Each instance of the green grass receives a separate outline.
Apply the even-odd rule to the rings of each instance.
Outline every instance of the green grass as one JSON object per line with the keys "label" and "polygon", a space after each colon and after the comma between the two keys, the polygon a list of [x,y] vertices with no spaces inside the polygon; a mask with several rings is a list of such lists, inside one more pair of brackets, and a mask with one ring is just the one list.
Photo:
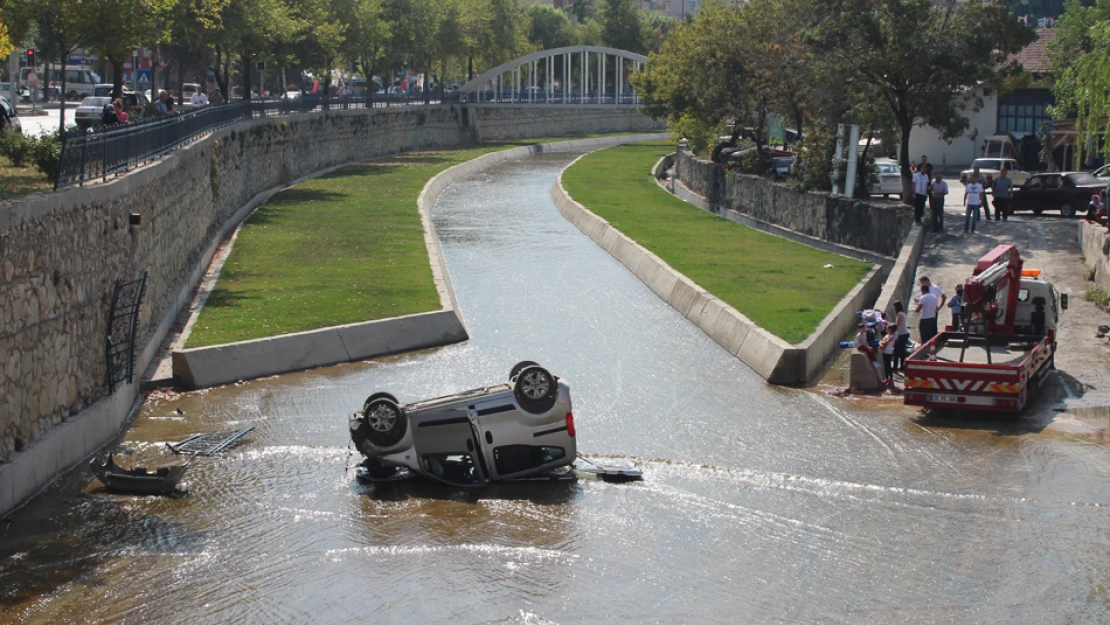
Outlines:
{"label": "green grass", "polygon": [[416,200],[425,183],[442,170],[493,151],[561,139],[594,138],[607,134],[500,142],[471,147],[410,154],[345,167],[277,194],[252,214],[242,228],[217,283],[190,334],[185,347],[199,347],[437,310],[440,302],[433,281]]}
{"label": "green grass", "polygon": [[28,194],[49,191],[53,191],[53,182],[32,166],[14,167],[8,157],[0,155],[0,201],[23,196]]}
{"label": "green grass", "polygon": [[611,223],[616,228],[662,258],[668,264],[763,327],[792,344],[805,340],[839,301],[867,274],[871,267],[865,263],[809,247],[720,218],[688,204],[660,189],[650,176],[650,169],[661,156],[674,150],[671,145],[647,143],[613,147],[587,155],[564,173],[564,186],[575,199]]}

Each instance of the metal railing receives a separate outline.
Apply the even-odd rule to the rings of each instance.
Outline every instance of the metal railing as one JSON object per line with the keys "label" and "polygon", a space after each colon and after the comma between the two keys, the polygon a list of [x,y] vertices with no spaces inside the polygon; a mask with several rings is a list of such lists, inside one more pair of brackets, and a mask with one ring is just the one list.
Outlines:
{"label": "metal railing", "polygon": [[147,119],[134,123],[97,127],[93,131],[68,133],[64,138],[55,183],[55,189],[78,185],[119,175],[158,158],[215,130],[249,119],[328,111],[449,103],[458,101],[457,93],[448,93],[445,98],[436,93],[426,100],[424,95],[384,94],[336,97],[307,95],[289,98],[264,98],[196,108],[158,119]]}

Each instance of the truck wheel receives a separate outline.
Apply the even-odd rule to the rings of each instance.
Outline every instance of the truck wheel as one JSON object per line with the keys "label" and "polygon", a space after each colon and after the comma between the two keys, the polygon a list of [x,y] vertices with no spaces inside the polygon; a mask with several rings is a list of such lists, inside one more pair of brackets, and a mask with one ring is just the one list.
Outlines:
{"label": "truck wheel", "polygon": [[528,367],[539,366],[538,363],[531,361],[522,361],[513,366],[510,372],[509,379],[510,382],[513,382],[520,372],[524,369]]}
{"label": "truck wheel", "polygon": [[527,412],[535,414],[541,414],[550,410],[555,404],[558,393],[558,387],[552,375],[545,369],[537,365],[524,368],[517,376],[514,386],[514,396],[518,404]]}
{"label": "truck wheel", "polygon": [[1074,217],[1076,211],[1075,210],[1074,205],[1069,202],[1066,202],[1061,205],[1060,211],[1062,216],[1070,218],[1070,217]]}
{"label": "truck wheel", "polygon": [[389,447],[399,443],[407,431],[407,418],[404,412],[396,402],[386,397],[381,397],[368,401],[363,413],[367,427],[366,438],[374,445],[380,447]]}

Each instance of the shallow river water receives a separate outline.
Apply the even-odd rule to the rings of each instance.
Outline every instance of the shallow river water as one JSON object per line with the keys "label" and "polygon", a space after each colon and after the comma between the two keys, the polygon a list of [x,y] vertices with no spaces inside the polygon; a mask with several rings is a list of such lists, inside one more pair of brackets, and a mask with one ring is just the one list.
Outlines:
{"label": "shallow river water", "polygon": [[[770,387],[648,290],[632,274],[559,216],[549,198],[550,186],[572,156],[554,155],[504,165],[456,184],[442,196],[433,214],[471,341],[438,350],[269,378],[147,404],[119,447],[121,463],[151,466],[168,461],[164,443],[204,431],[256,426],[246,441],[219,457],[198,459],[185,479],[185,498],[135,498],[104,493],[85,468],[70,473],[0,529],[0,622],[253,623],[1104,623],[1110,621],[1110,464],[1106,446],[1089,438],[1032,429],[923,424],[897,404],[851,402],[812,391]],[[516,361],[536,360],[571,383],[580,452],[630,459],[646,471],[640,484],[501,485],[476,493],[426,484],[359,485],[351,473],[346,419],[369,393],[386,389],[406,402],[501,380]]]}

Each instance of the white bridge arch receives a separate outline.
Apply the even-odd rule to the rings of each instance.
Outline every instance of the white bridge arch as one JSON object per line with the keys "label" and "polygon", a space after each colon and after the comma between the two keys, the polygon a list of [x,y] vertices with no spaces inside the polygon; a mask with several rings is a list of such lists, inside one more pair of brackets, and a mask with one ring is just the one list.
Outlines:
{"label": "white bridge arch", "polygon": [[592,46],[571,46],[535,52],[504,63],[485,72],[461,86],[459,92],[464,102],[473,103],[496,103],[565,105],[576,104],[596,104],[634,106],[639,105],[639,99],[628,78],[640,69],[647,60],[646,56],[618,49]]}

